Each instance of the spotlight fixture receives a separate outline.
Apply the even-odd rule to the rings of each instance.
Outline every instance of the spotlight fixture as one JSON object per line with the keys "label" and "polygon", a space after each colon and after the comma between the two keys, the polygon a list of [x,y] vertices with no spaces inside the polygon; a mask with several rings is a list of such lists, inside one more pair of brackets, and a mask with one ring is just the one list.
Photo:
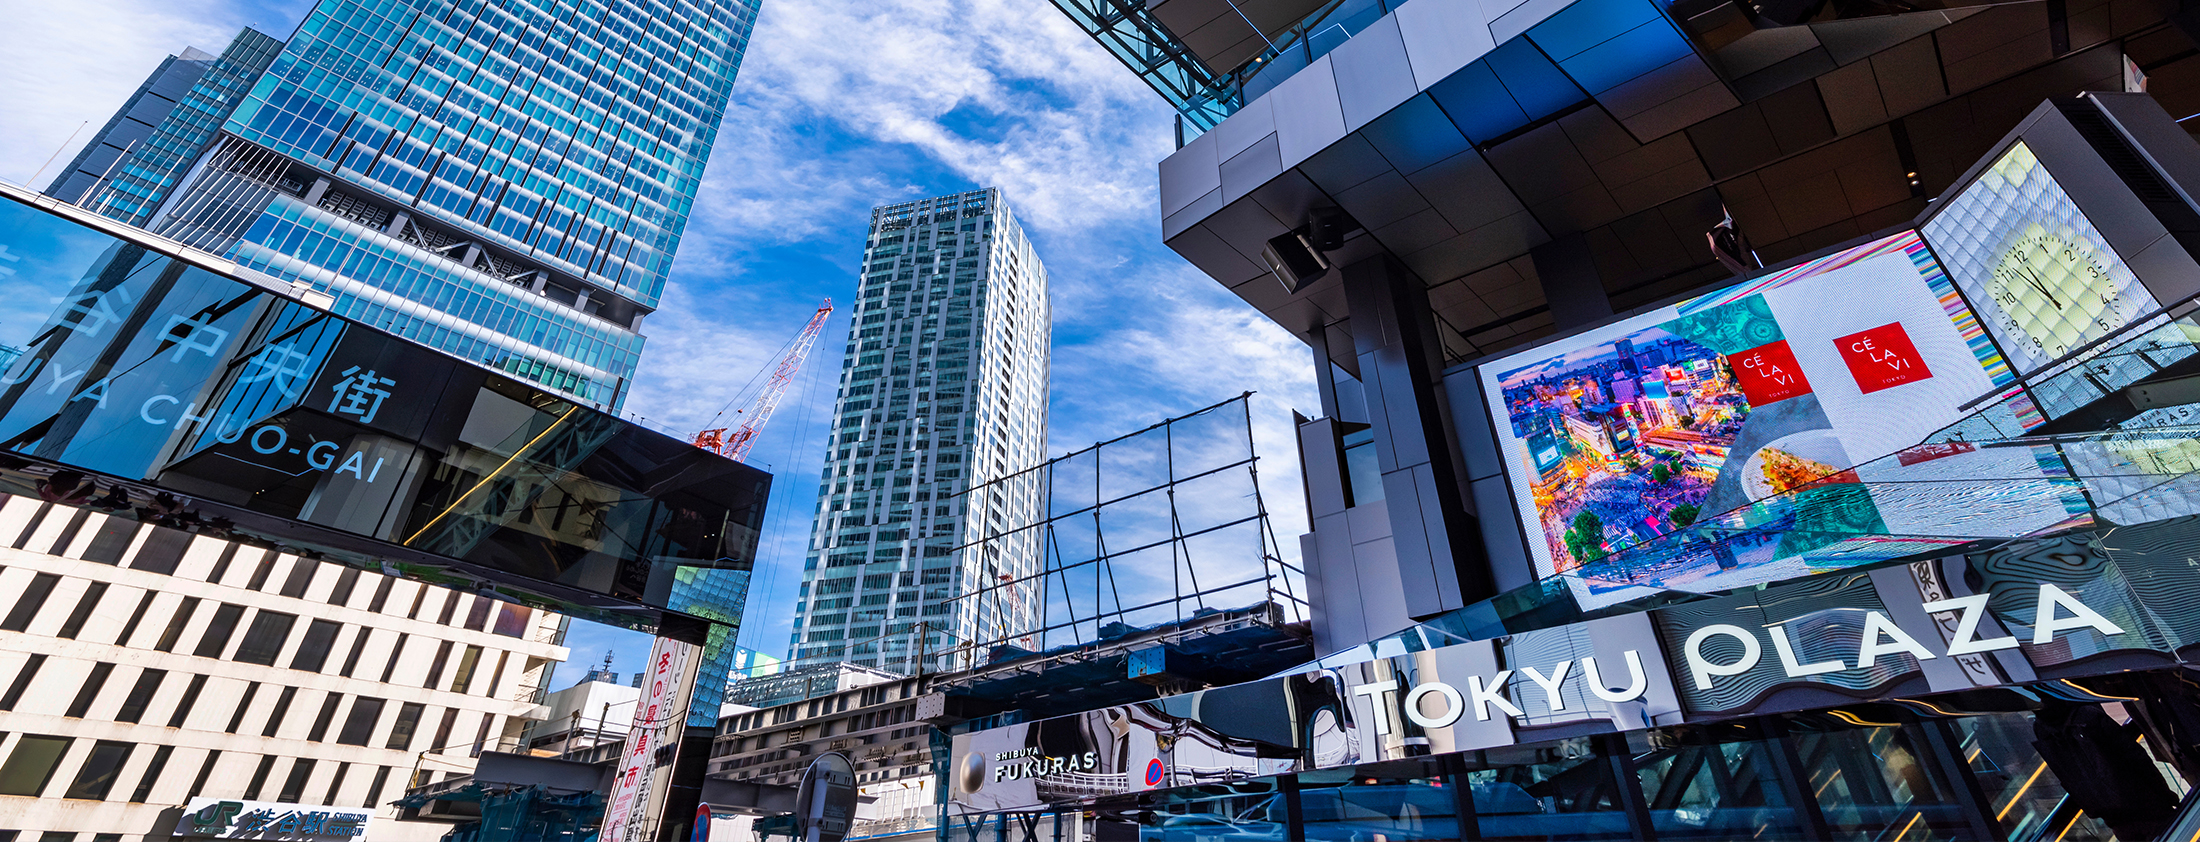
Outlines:
{"label": "spotlight fixture", "polygon": [[1325,253],[1342,248],[1348,234],[1362,227],[1340,208],[1325,207],[1312,209],[1306,222],[1297,228],[1267,240],[1261,255],[1272,272],[1288,291],[1295,293],[1325,273],[1333,265]]}

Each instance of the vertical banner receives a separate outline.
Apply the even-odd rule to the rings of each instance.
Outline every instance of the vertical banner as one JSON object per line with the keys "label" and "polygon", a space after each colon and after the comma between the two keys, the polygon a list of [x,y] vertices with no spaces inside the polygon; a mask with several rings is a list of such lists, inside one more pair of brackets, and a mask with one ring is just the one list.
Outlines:
{"label": "vertical banner", "polygon": [[683,733],[700,661],[699,646],[659,636],[653,646],[629,734],[608,798],[605,815],[598,842],[642,842],[653,838],[664,803],[675,754]]}

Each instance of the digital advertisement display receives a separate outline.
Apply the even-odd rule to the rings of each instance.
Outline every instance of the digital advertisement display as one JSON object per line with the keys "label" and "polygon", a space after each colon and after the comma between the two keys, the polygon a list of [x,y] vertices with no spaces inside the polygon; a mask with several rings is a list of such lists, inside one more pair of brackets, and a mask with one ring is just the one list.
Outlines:
{"label": "digital advertisement display", "polygon": [[[1608,604],[1640,594],[1645,586],[1711,592],[1861,563],[1836,545],[1847,536],[2017,534],[2071,517],[2056,493],[2028,494],[1981,517],[1921,504],[1903,477],[1936,469],[1911,459],[1882,470],[1899,476],[1859,476],[1854,467],[1907,449],[1965,414],[1959,405],[2009,382],[2012,374],[1919,235],[1905,232],[1483,365],[1479,371],[1519,513],[1540,576],[1574,574],[1584,605]],[[1811,505],[1815,534],[1792,528],[1760,542],[1731,544],[1718,553],[1682,554],[1653,565],[1616,563],[1613,556],[1709,517],[1773,497],[1830,476],[1858,492],[1840,494],[1840,505]],[[1964,472],[2053,485],[2061,468],[2028,448],[1995,448],[1961,454]],[[2021,400],[1989,406],[2018,429],[2040,423],[2030,404]]]}
{"label": "digital advertisement display", "polygon": [[[1980,314],[1982,322],[2020,373],[2035,371],[2160,308],[2156,299],[2028,145],[2018,140],[1976,180],[1948,200],[1946,206],[1922,228],[1923,235],[1946,264],[1954,282]],[[2046,417],[2057,417],[2101,396],[2101,388],[2118,388],[2154,371],[2157,363],[2189,353],[2189,341],[2180,334],[2149,345],[2153,363],[2127,354],[2104,353],[2086,363],[2097,383],[2083,383],[2077,378],[2037,378],[2028,386]],[[2172,326],[2156,331],[2176,333]]]}

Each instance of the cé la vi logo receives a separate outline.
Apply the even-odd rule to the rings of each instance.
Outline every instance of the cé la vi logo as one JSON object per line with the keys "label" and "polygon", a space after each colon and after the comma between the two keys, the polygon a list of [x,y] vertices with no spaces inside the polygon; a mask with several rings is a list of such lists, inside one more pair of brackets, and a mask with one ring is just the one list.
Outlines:
{"label": "c\u00e9 la vi logo", "polygon": [[[1880,658],[1904,653],[1919,661],[2011,649],[2021,644],[2017,637],[1979,639],[1976,635],[1990,596],[1985,593],[1924,603],[1921,607],[1927,615],[1956,612],[1957,625],[1943,653],[1935,654],[1880,611],[1865,611],[1858,651],[1853,659],[1799,663],[1789,631],[1779,623],[1764,627],[1786,677],[1801,678],[1875,666]],[[1684,655],[1696,690],[1712,690],[1715,678],[1742,674],[1759,664],[1762,654],[1759,632],[1729,624],[1712,624],[1697,629],[1685,640]],[[2058,633],[2089,628],[2105,636],[2121,635],[2126,631],[2054,584],[2043,583],[2038,586],[2031,645],[2050,644]],[[1713,663],[1704,652],[1706,643],[1714,637],[1727,637],[1740,643],[1740,656],[1728,663]]]}

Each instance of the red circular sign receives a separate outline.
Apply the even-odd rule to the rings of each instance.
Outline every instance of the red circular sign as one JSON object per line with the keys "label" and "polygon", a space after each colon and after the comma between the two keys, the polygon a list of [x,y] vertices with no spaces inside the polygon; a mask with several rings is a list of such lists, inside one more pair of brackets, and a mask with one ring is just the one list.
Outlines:
{"label": "red circular sign", "polygon": [[1145,772],[1145,781],[1148,786],[1158,785],[1162,780],[1164,773],[1163,763],[1158,759],[1150,759]]}

